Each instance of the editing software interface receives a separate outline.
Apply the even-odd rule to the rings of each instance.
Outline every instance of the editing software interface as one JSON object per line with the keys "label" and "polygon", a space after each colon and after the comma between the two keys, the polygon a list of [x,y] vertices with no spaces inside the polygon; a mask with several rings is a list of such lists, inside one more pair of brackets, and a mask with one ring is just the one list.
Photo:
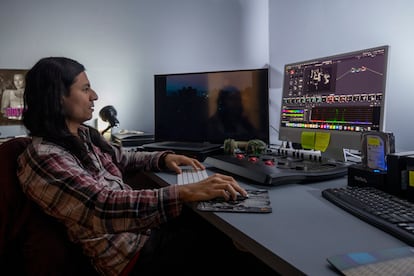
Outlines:
{"label": "editing software interface", "polygon": [[375,130],[380,130],[381,118],[383,103],[387,57],[387,46],[365,50],[293,64],[285,65],[284,86],[282,100],[281,127],[315,129],[321,129],[356,132]]}

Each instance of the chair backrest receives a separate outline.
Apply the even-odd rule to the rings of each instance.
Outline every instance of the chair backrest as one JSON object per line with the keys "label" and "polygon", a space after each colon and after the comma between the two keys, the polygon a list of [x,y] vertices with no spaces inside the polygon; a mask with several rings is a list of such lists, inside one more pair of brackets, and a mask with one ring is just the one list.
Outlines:
{"label": "chair backrest", "polygon": [[18,137],[7,141],[0,145],[0,270],[0,274],[13,275],[97,275],[90,262],[82,253],[80,247],[70,242],[63,226],[54,219],[44,213],[35,203],[28,199],[21,189],[17,176],[17,158],[31,142],[31,138],[25,137]]}
{"label": "chair backrest", "polygon": [[[21,192],[16,173],[17,165],[17,158],[23,151],[31,141],[31,139],[26,137],[19,137],[7,141],[0,145],[0,256],[2,256],[7,243],[15,238],[22,226],[22,224],[28,214],[29,208],[27,201],[23,193]],[[10,224],[13,220],[13,226]]]}

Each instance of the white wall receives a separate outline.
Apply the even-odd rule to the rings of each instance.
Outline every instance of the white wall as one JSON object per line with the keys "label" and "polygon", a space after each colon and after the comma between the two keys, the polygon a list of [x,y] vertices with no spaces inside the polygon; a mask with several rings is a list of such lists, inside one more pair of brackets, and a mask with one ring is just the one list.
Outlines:
{"label": "white wall", "polygon": [[[337,0],[333,1],[325,0],[270,0],[269,5],[269,41],[271,73],[271,89],[272,105],[270,110],[274,113],[270,117],[273,125],[278,128],[283,65],[288,63],[384,45],[390,45],[389,60],[387,74],[385,131],[393,132],[396,138],[396,151],[414,150],[412,139],[414,100],[412,80],[414,59],[413,51],[414,41],[413,29],[414,25],[414,2],[410,0],[381,1],[375,0]],[[273,142],[276,138],[275,133],[273,133]]]}
{"label": "white wall", "polygon": [[[118,0],[0,0],[0,68],[7,69],[13,68],[28,69],[39,59],[45,56],[65,56],[73,58],[84,64],[93,88],[98,92],[100,98],[96,103],[94,118],[98,118],[98,112],[104,105],[113,104],[117,110],[121,128],[136,129],[153,132],[153,75],[159,73],[258,68],[267,64],[269,59],[268,28],[268,0]],[[0,126],[0,136],[15,135],[22,131],[20,127],[10,127]],[[100,125],[107,126],[100,119]]]}
{"label": "white wall", "polygon": [[[117,0],[0,0],[0,68],[29,68],[42,56],[61,55],[76,58],[86,66],[91,83],[99,94],[95,115],[105,105],[112,104],[116,107],[122,128],[153,131],[153,74],[160,73],[197,71],[262,67],[269,62],[271,67],[271,95],[270,119],[273,127],[278,127],[282,80],[281,73],[286,63],[388,44],[390,48],[386,97],[386,130],[395,133],[397,150],[412,150],[410,113],[413,101],[411,80],[413,57],[411,48],[414,44],[412,29],[414,25],[414,2],[410,0],[381,1],[373,0],[312,0]],[[0,126],[1,136],[13,135],[21,129]],[[272,131],[272,139],[277,140],[277,132]]]}

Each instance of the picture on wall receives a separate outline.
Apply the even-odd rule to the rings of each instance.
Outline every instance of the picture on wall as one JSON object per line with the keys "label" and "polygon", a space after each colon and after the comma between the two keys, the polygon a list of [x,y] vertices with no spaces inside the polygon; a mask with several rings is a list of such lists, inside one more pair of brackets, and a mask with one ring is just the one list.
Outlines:
{"label": "picture on wall", "polygon": [[21,120],[22,116],[23,106],[23,96],[25,85],[25,76],[28,70],[29,69],[0,69],[0,125],[11,125],[22,124]]}

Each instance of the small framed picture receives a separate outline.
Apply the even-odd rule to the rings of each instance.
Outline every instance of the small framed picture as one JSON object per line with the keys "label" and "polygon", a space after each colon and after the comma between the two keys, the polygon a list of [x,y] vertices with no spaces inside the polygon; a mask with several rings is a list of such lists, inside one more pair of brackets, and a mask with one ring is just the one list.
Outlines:
{"label": "small framed picture", "polygon": [[0,125],[11,125],[22,124],[21,120],[22,116],[23,108],[23,97],[25,85],[25,76],[28,70],[29,69],[0,69]]}

